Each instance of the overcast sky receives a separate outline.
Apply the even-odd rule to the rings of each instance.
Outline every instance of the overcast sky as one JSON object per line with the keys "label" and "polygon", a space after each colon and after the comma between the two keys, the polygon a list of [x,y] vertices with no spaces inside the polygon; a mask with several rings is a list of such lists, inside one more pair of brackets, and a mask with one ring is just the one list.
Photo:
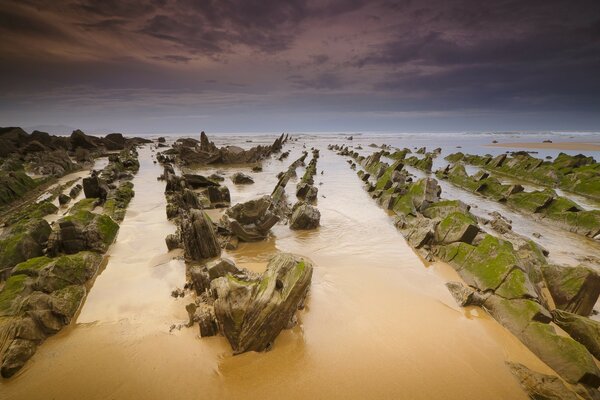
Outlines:
{"label": "overcast sky", "polygon": [[89,0],[0,0],[0,126],[55,126],[57,130],[77,127],[95,133],[114,131],[130,133],[191,132],[374,131],[600,130],[600,0],[405,0],[401,1],[357,0],[205,0]]}

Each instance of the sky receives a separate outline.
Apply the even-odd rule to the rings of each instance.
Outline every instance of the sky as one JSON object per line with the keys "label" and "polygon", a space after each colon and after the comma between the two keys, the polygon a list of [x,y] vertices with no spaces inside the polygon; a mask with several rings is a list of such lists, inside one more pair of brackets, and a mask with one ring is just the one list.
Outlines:
{"label": "sky", "polygon": [[128,133],[247,132],[351,131],[433,132],[553,130],[570,131],[600,131],[600,0],[591,0],[237,0],[17,0],[0,0],[0,126],[19,126],[63,133],[79,127],[89,133],[123,132]]}

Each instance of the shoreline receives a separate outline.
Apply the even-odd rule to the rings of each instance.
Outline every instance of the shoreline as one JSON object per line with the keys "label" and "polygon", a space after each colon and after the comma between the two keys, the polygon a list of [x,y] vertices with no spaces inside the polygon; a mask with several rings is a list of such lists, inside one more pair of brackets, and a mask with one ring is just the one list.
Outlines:
{"label": "shoreline", "polygon": [[592,143],[594,142],[560,142],[546,143],[542,142],[538,143],[534,142],[511,142],[509,143],[494,143],[485,145],[485,147],[494,147],[513,148],[536,149],[570,150],[600,151],[600,142]]}

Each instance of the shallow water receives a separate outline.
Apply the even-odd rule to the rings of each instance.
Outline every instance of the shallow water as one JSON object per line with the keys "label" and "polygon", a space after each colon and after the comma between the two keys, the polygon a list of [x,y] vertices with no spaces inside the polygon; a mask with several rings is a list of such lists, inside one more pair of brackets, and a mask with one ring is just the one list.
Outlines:
{"label": "shallow water", "polygon": [[[505,360],[519,361],[541,372],[551,371],[525,348],[520,342],[479,309],[457,307],[443,283],[458,277],[449,266],[438,263],[428,266],[411,250],[392,224],[392,219],[369,197],[343,158],[325,149],[327,141],[312,141],[322,149],[315,182],[319,189],[318,207],[322,215],[320,229],[298,233],[281,224],[273,228],[273,237],[264,242],[244,244],[226,255],[242,266],[262,271],[271,255],[283,250],[310,257],[314,264],[314,275],[307,305],[296,328],[281,333],[270,352],[234,355],[223,337],[199,338],[197,327],[169,332],[169,326],[186,321],[185,305],[191,298],[173,299],[169,292],[185,283],[185,264],[165,247],[164,237],[175,230],[165,215],[164,183],[155,179],[163,170],[153,162],[149,147],[140,150],[141,169],[134,181],[136,192],[106,264],[95,281],[75,323],[44,343],[19,375],[0,384],[0,397],[12,399],[103,399],[274,398],[527,399],[504,364]],[[270,193],[277,180],[276,175],[300,155],[302,142],[292,142],[290,157],[282,162],[270,160],[263,164],[264,172],[254,173],[255,185],[236,186],[226,179],[234,203]],[[293,202],[294,181],[289,181],[287,194]],[[234,170],[222,168],[227,176]]]}

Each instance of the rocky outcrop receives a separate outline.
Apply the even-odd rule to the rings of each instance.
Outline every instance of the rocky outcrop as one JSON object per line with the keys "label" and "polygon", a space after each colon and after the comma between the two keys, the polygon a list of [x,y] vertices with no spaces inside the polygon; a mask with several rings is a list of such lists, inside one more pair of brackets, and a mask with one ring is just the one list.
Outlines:
{"label": "rocky outcrop", "polygon": [[187,308],[194,311],[190,322],[199,321],[201,336],[210,336],[218,331],[227,338],[235,354],[251,351],[264,351],[271,348],[276,338],[283,329],[294,325],[296,311],[303,307],[304,301],[309,289],[312,276],[312,265],[310,261],[296,255],[283,253],[272,258],[263,274],[255,274],[237,268],[232,262],[223,260],[200,267],[195,267],[191,274],[194,287],[198,293],[208,293],[208,296],[200,296],[196,304]]}
{"label": "rocky outcrop", "polygon": [[246,164],[259,162],[274,153],[281,151],[283,145],[288,137],[283,134],[278,138],[269,146],[257,146],[246,150],[236,146],[227,146],[219,148],[212,142],[208,138],[206,134],[202,131],[200,141],[184,142],[176,141],[172,149],[178,163],[185,165],[192,165],[199,164],[203,165],[210,164]]}
{"label": "rocky outcrop", "polygon": [[524,152],[514,152],[510,158],[505,153],[494,158],[490,156],[468,155],[460,153],[449,155],[446,159],[452,162],[461,161],[522,180],[549,187],[555,187],[598,200],[600,200],[600,164],[591,157],[587,157],[581,154],[574,156],[561,153],[552,161],[546,161],[535,158]]}
{"label": "rocky outcrop", "polygon": [[83,183],[83,190],[86,198],[97,198],[102,200],[102,201],[106,200],[108,193],[109,189],[107,185],[104,181],[100,179],[96,171],[92,171],[92,173],[90,177],[83,178],[82,185]]}
{"label": "rocky outcrop", "polygon": [[570,231],[593,238],[600,233],[600,210],[584,210],[573,201],[564,197],[559,196],[552,190],[525,192],[521,185],[505,185],[485,171],[481,171],[473,176],[467,174],[462,164],[458,164],[435,173],[439,178],[448,180],[455,185],[469,191],[503,203],[516,210]]}
{"label": "rocky outcrop", "polygon": [[49,237],[51,233],[51,227],[43,218],[30,218],[14,225],[0,236],[0,278],[5,277],[12,267],[30,258],[43,255]]}
{"label": "rocky outcrop", "polygon": [[[558,334],[550,323],[553,318],[548,307],[546,280],[542,276],[542,269],[548,266],[547,252],[529,240],[514,233],[507,227],[500,237],[482,232],[475,217],[471,215],[463,203],[439,199],[441,192],[434,179],[427,178],[412,182],[409,178],[390,184],[393,174],[402,170],[400,159],[391,165],[380,161],[382,151],[365,158],[347,148],[331,148],[351,157],[369,173],[362,173],[368,192],[382,205],[396,214],[396,224],[410,244],[428,260],[439,259],[452,265],[468,286],[453,282],[447,286],[459,305],[480,306],[524,343],[528,348],[569,383],[590,392],[600,385],[600,371],[594,361],[592,354],[581,344],[569,337]],[[482,173],[471,179],[473,191],[485,190],[485,181],[491,178]],[[464,179],[467,175],[462,165],[458,164],[452,168],[455,175]],[[451,167],[442,172],[448,174]]]}

